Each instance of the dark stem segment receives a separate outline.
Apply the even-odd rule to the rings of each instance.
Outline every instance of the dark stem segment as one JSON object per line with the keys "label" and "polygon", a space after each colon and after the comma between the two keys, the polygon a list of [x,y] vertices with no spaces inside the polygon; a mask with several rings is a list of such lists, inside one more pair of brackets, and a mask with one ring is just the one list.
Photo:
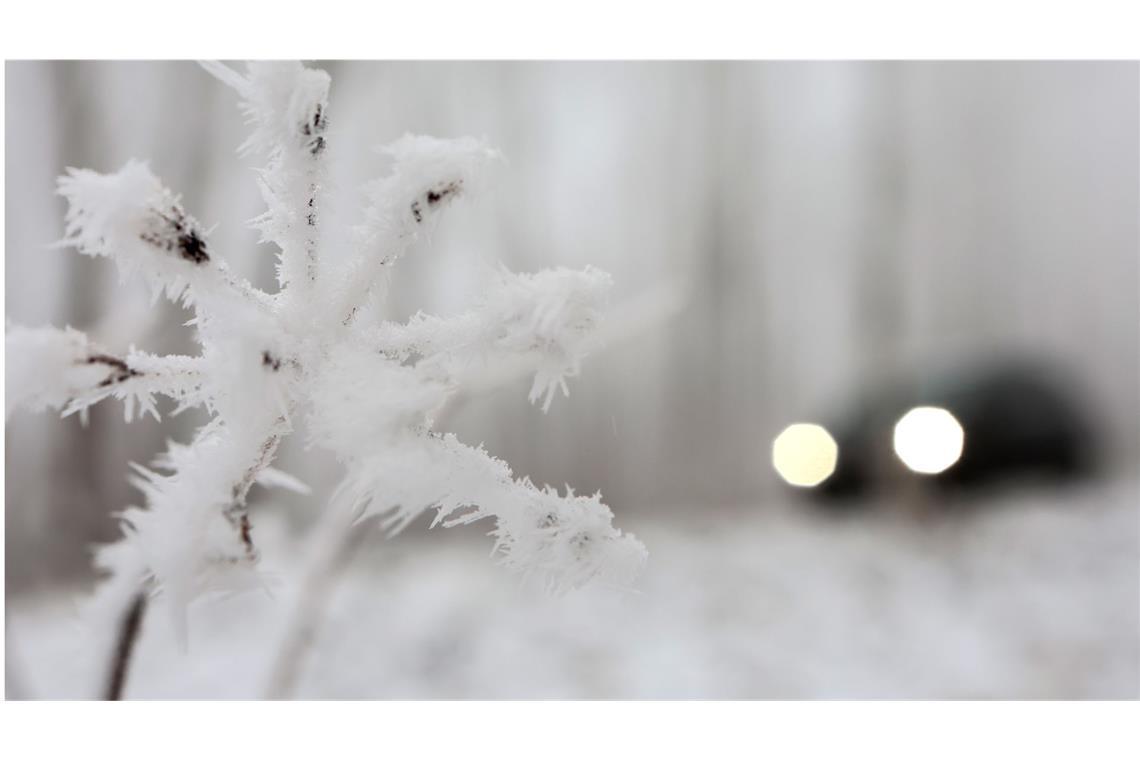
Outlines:
{"label": "dark stem segment", "polygon": [[109,680],[104,698],[109,701],[117,701],[121,700],[128,673],[131,658],[140,630],[147,603],[147,595],[145,591],[140,591],[133,597],[120,625],[115,647]]}

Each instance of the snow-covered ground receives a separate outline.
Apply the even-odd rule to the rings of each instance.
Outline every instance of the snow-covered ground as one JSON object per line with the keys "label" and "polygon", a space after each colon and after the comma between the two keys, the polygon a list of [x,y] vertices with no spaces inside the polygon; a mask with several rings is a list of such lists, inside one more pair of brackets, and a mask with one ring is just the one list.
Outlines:
{"label": "snow-covered ground", "polygon": [[[1025,489],[921,518],[888,509],[869,517],[823,518],[802,504],[623,520],[645,541],[651,560],[637,593],[592,588],[562,598],[548,598],[486,561],[489,542],[471,531],[411,535],[366,544],[337,586],[297,693],[308,698],[751,698],[884,697],[1135,698],[1140,690],[1140,486],[1129,479],[1104,488]],[[130,698],[248,698],[260,696],[292,586],[283,566],[300,551],[263,511],[258,534],[269,569],[280,573],[279,592],[201,603],[192,610],[189,650],[180,652],[160,601],[148,616],[128,687]],[[9,698],[87,697],[97,693],[102,652],[91,651],[96,637],[81,621],[77,592],[8,599]]]}

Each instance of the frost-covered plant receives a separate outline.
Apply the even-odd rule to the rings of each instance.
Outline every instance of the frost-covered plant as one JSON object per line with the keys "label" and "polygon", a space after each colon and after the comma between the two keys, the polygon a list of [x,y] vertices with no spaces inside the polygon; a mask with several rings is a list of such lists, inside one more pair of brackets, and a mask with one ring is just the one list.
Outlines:
{"label": "frost-covered plant", "polygon": [[516,275],[501,269],[496,284],[471,311],[447,319],[418,314],[405,324],[366,320],[362,307],[384,295],[388,270],[432,226],[445,207],[474,189],[481,172],[498,155],[477,141],[406,136],[384,149],[393,162],[389,175],[368,185],[362,218],[341,248],[323,227],[329,76],[296,63],[254,63],[244,75],[221,64],[206,64],[209,72],[239,92],[253,132],[242,150],[268,156],[259,181],[268,210],[253,223],[277,249],[279,291],[268,295],[232,273],[202,227],[142,162],[131,161],[113,175],[72,169],[58,183],[69,205],[64,243],[87,255],[112,257],[123,276],[138,275],[154,292],[193,308],[198,356],[157,356],[134,350],[116,356],[73,329],[7,327],[7,407],[61,408],[66,416],[111,396],[125,401],[128,421],[136,408],[157,417],[155,395],[171,396],[181,408],[203,406],[212,416],[188,445],[172,444],[150,469],[137,466],[133,481],[146,497],[146,505],[129,507],[121,516],[123,537],[97,552],[97,566],[109,575],[100,593],[136,627],[147,597],[164,594],[181,631],[188,603],[208,592],[241,590],[261,585],[246,498],[253,484],[295,486],[297,481],[269,466],[299,415],[305,416],[313,442],[334,452],[347,471],[326,509],[381,516],[388,531],[397,532],[428,509],[444,527],[492,517],[496,553],[504,564],[561,591],[597,578],[621,584],[631,581],[647,556],[641,543],[611,526],[612,512],[595,496],[565,495],[514,477],[506,463],[432,428],[433,415],[461,384],[464,368],[473,363],[527,358],[536,370],[530,398],[546,407],[578,370],[610,283],[609,275],[592,268]]}

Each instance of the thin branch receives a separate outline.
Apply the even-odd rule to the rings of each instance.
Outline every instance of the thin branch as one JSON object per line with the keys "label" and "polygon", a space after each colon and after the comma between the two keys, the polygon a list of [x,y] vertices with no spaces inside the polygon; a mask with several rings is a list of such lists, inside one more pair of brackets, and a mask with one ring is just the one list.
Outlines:
{"label": "thin branch", "polygon": [[118,701],[122,698],[132,656],[141,628],[147,604],[147,595],[145,591],[139,591],[133,596],[120,624],[113,655],[107,687],[105,693],[105,699],[109,701]]}
{"label": "thin branch", "polygon": [[292,698],[298,681],[318,633],[331,590],[372,526],[372,520],[354,521],[351,516],[334,504],[326,507],[312,541],[311,558],[270,670],[263,696],[267,699],[283,700]]}
{"label": "thin branch", "polygon": [[249,491],[262,472],[272,464],[281,441],[287,432],[288,420],[284,415],[276,421],[274,431],[264,440],[259,450],[257,459],[245,472],[242,477],[231,489],[232,499],[225,512],[225,517],[239,530],[240,538],[249,558],[256,558],[257,554],[252,538],[247,499]]}
{"label": "thin branch", "polygon": [[49,327],[30,328],[9,323],[6,333],[6,415],[21,406],[32,409],[63,408],[65,415],[80,411],[110,396],[125,401],[128,422],[136,406],[158,418],[153,397],[157,394],[165,395],[185,405],[194,403],[204,381],[200,358],[187,356],[157,356],[135,350],[121,356],[101,347],[78,330]]}

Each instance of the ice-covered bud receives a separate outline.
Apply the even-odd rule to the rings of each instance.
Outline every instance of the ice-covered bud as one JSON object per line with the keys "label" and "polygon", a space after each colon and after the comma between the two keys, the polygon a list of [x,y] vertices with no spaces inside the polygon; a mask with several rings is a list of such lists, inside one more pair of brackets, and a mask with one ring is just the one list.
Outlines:
{"label": "ice-covered bud", "polygon": [[295,61],[271,62],[250,62],[245,76],[225,65],[215,62],[202,62],[203,67],[213,75],[236,90],[242,98],[242,106],[253,131],[242,146],[241,151],[270,154],[278,150],[299,149],[315,156],[324,150],[330,77],[320,69],[310,69]]}
{"label": "ice-covered bud", "polygon": [[[370,183],[366,188],[368,203],[365,223],[357,230],[362,243],[368,245],[387,233],[412,238],[418,229],[430,223],[440,211],[455,200],[472,192],[481,178],[482,170],[493,160],[499,158],[499,153],[474,138],[442,139],[424,136],[406,135],[379,150],[392,158],[392,168],[388,176]],[[399,256],[399,250],[384,253]]]}
{"label": "ice-covered bud", "polygon": [[433,217],[441,209],[471,190],[480,177],[481,170],[491,161],[499,157],[498,152],[487,147],[483,142],[470,138],[445,140],[426,136],[407,135],[380,149],[393,159],[393,169],[388,177],[378,181],[369,188],[369,195],[376,206],[395,205],[401,215],[418,225]]}
{"label": "ice-covered bud", "polygon": [[84,255],[113,257],[124,277],[138,272],[156,295],[164,291],[171,300],[190,299],[189,288],[203,281],[203,272],[211,272],[211,255],[204,231],[196,220],[184,211],[177,196],[166,189],[145,163],[132,160],[114,174],[102,174],[89,170],[72,168],[58,180],[58,193],[68,200],[65,235],[59,245],[74,246]]}

